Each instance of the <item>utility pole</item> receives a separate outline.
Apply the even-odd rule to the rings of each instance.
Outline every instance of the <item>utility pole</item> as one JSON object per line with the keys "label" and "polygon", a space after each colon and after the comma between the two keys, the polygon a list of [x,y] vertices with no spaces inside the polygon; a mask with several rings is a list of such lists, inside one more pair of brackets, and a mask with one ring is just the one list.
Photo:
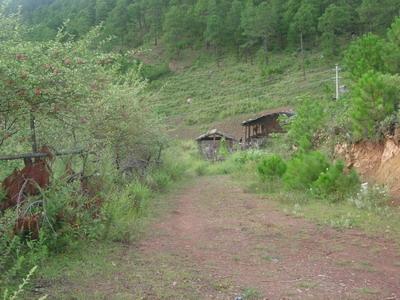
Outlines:
{"label": "utility pole", "polygon": [[340,69],[338,64],[337,63],[335,69],[336,75],[335,79],[336,81],[336,98],[334,99],[339,100],[340,96],[339,83],[339,73]]}

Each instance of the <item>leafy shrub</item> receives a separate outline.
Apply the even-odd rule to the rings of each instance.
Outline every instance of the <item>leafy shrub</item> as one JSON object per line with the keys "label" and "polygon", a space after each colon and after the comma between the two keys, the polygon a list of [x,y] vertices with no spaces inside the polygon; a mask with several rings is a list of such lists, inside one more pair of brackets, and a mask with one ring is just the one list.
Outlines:
{"label": "leafy shrub", "polygon": [[314,193],[321,197],[324,197],[334,202],[338,201],[343,200],[350,195],[354,193],[359,189],[360,185],[360,181],[357,173],[353,170],[348,174],[344,174],[344,170],[345,164],[341,161],[339,161],[329,167],[325,172],[321,173],[318,179],[313,183],[312,188]]}
{"label": "leafy shrub", "polygon": [[256,162],[260,160],[265,156],[265,152],[258,150],[250,149],[252,150],[243,151],[235,153],[232,158],[233,159],[235,163],[242,165],[243,165],[249,162]]}
{"label": "leafy shrub", "polygon": [[368,210],[379,209],[385,206],[388,202],[390,198],[388,190],[384,187],[376,185],[371,186],[367,183],[363,184],[361,188],[357,194],[349,198],[348,201],[359,209],[364,209]]}
{"label": "leafy shrub", "polygon": [[326,115],[323,107],[320,101],[316,101],[311,99],[305,99],[301,105],[296,111],[296,115],[292,117],[288,121],[288,132],[287,136],[289,140],[289,142],[295,145],[304,150],[310,150],[313,145],[313,137],[316,131],[321,128],[325,122],[325,117]]}
{"label": "leafy shrub", "polygon": [[270,180],[278,178],[281,178],[284,174],[286,172],[287,166],[285,162],[280,156],[276,155],[272,155],[265,158],[258,164],[257,169],[259,175],[264,181],[266,180]]}
{"label": "leafy shrub", "polygon": [[320,152],[315,151],[306,153],[304,152],[297,155],[288,161],[286,173],[284,174],[283,179],[285,186],[290,189],[309,189],[312,185],[313,182],[317,180],[324,171],[326,171],[329,166],[327,158]]}

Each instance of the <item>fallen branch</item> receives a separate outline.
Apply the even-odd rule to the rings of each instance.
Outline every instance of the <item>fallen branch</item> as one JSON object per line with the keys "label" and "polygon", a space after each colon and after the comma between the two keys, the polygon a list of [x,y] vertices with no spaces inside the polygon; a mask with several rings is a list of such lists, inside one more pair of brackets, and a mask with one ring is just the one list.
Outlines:
{"label": "fallen branch", "polygon": [[35,153],[29,153],[14,155],[10,155],[0,156],[0,161],[6,161],[22,159],[38,158],[42,158],[46,157],[50,155],[60,156],[73,155],[77,155],[81,154],[90,153],[89,151],[80,149],[81,150],[71,150],[55,152],[50,154],[48,153],[43,153],[39,152]]}

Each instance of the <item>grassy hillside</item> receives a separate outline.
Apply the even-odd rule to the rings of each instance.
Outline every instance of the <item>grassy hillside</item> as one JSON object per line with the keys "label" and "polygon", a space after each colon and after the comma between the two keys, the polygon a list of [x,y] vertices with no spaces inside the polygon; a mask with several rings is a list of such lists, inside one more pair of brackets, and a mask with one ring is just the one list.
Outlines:
{"label": "grassy hillside", "polygon": [[[334,78],[333,63],[328,63],[318,53],[307,55],[306,64],[306,78],[303,77],[300,58],[293,54],[275,54],[267,67],[263,68],[256,62],[239,61],[232,57],[226,57],[218,62],[214,59],[201,57],[194,61],[193,65],[181,71],[173,73],[158,80],[151,82],[146,97],[150,108],[166,118],[170,128],[174,132],[180,137],[192,137],[201,131],[216,126],[228,127],[223,123],[235,124],[251,115],[270,109],[285,106],[291,106],[295,108],[304,97],[308,96],[313,98],[317,101],[324,97],[330,97],[334,95]],[[238,129],[234,126],[231,133],[235,133]]]}

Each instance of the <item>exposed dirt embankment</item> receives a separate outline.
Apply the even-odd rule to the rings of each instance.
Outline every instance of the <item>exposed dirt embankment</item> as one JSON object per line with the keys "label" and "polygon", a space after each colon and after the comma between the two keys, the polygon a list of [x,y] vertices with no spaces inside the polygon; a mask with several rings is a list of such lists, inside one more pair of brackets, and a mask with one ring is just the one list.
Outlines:
{"label": "exposed dirt embankment", "polygon": [[344,158],[349,166],[356,168],[363,178],[381,184],[387,185],[395,198],[400,198],[400,145],[399,138],[391,137],[382,142],[378,143],[372,142],[361,142],[350,145],[346,144],[338,145],[336,148],[336,153],[340,156]]}

